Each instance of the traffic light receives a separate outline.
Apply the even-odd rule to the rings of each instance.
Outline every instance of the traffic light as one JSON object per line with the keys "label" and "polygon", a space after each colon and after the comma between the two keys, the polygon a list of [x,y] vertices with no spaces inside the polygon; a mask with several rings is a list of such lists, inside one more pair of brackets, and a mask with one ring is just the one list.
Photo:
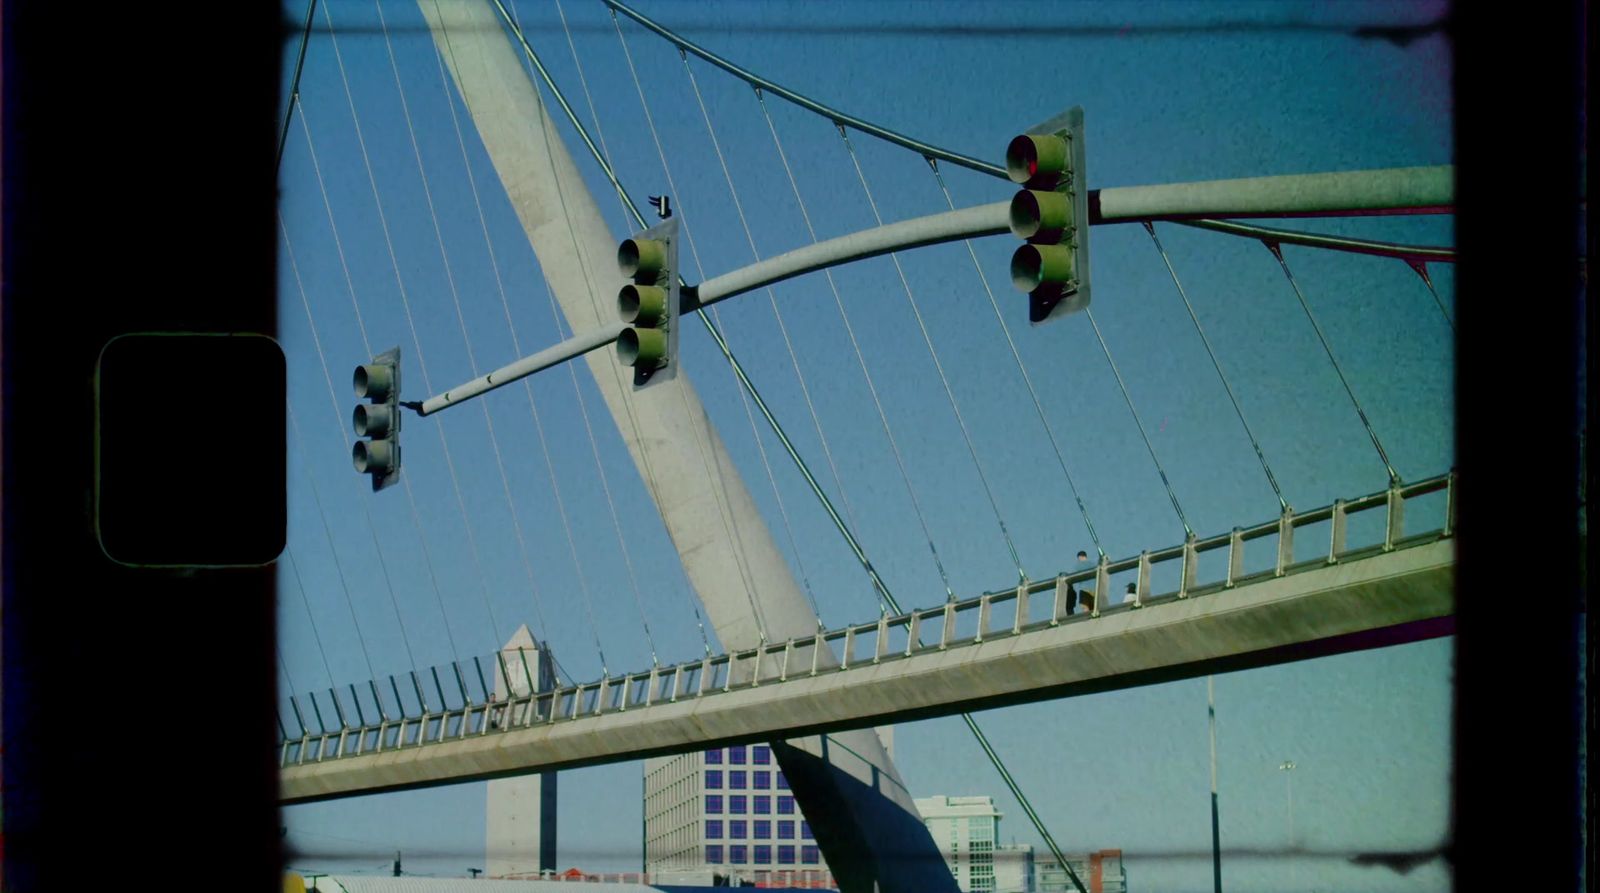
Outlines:
{"label": "traffic light", "polygon": [[1012,139],[1005,154],[1009,179],[1025,187],[1011,200],[1009,225],[1014,234],[1028,241],[1012,255],[1011,272],[1014,287],[1030,295],[1030,321],[1035,324],[1087,308],[1090,299],[1087,240],[1089,222],[1082,109],[1076,106]]}
{"label": "traffic light", "polygon": [[375,356],[369,364],[358,366],[354,372],[353,381],[356,395],[370,402],[356,405],[353,418],[356,435],[372,439],[355,441],[352,455],[355,468],[359,472],[372,475],[372,487],[375,492],[397,481],[401,464],[399,433],[401,426],[399,398],[401,385],[400,362],[400,349],[396,347]]}
{"label": "traffic light", "polygon": [[622,363],[633,367],[635,389],[653,381],[670,380],[676,374],[680,290],[678,283],[677,244],[678,220],[670,218],[621,243],[618,252],[618,263],[622,274],[632,280],[619,291],[618,308],[622,321],[631,325],[617,337],[617,354]]}

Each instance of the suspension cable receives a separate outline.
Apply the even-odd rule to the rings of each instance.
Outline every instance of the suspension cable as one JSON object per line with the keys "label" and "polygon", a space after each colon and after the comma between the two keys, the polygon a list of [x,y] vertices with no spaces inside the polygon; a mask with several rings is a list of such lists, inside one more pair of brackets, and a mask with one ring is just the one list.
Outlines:
{"label": "suspension cable", "polygon": [[1407,261],[1408,265],[1418,274],[1429,290],[1444,320],[1454,335],[1456,331],[1455,323],[1446,309],[1431,279],[1425,260],[1413,258]]}
{"label": "suspension cable", "polygon": [[[666,149],[661,145],[661,135],[656,128],[656,119],[650,111],[650,102],[645,97],[645,88],[638,78],[638,69],[634,65],[634,55],[627,45],[627,38],[622,35],[622,25],[613,13],[610,21],[616,29],[616,37],[622,48],[622,55],[627,61],[627,69],[634,80],[634,89],[638,96],[638,103],[645,114],[645,122],[650,130],[650,137],[656,147],[656,155],[661,161],[661,173],[666,173],[667,187],[674,194],[678,194],[678,187],[672,176],[672,168],[667,161]],[[742,543],[738,540],[723,507],[726,495],[721,488],[714,488],[717,494],[718,514],[722,514],[722,522],[730,543],[735,543],[734,557],[744,578],[747,599],[762,634],[762,642],[766,642],[766,624],[765,613],[755,597],[754,577],[747,566]],[[694,240],[694,234],[687,216],[680,211],[683,223],[683,237],[690,247],[690,254],[700,278],[706,278],[706,272],[699,256],[699,247]],[[701,463],[706,465],[706,476],[712,477],[709,460],[699,438],[698,426],[693,426],[694,441],[701,455]],[[771,475],[771,466],[765,466],[774,496],[778,491],[778,483]],[[688,412],[688,398],[679,391],[678,396],[683,403],[683,408]],[[759,450],[766,450],[758,433],[755,438]],[[789,513],[780,512],[785,524],[789,523]],[[795,562],[800,563],[800,554],[795,551]],[[790,544],[794,543],[794,533],[790,532]],[[780,504],[783,496],[778,496]]]}
{"label": "suspension cable", "polygon": [[[374,198],[381,228],[404,311],[418,356],[418,362],[427,390],[432,391],[431,380],[414,321],[383,206],[367,150],[361,125],[328,6],[324,3],[323,10],[328,26],[330,39],[357,137],[364,166]],[[484,573],[451,454],[442,425],[437,430],[469,542],[470,550],[481,586],[487,599],[487,579]],[[419,537],[426,552],[426,537],[421,535],[421,523],[409,477],[401,475],[419,531]],[[459,660],[452,636],[453,657]],[[366,351],[371,352],[370,342],[366,342]],[[367,338],[363,329],[364,343]]]}
{"label": "suspension cable", "polygon": [[[829,467],[846,508],[847,514],[851,511],[828,440],[823,430],[808,384],[777,302],[773,289],[769,286],[765,290],[806,406]],[[680,51],[680,56],[688,76],[727,186],[753,258],[759,262],[762,258],[756,245],[729,169],[692,68],[687,61],[687,55]],[[806,584],[807,594],[811,595],[808,579]],[[754,431],[754,418],[750,416],[751,426]],[[798,563],[799,557],[798,547],[795,548]],[[765,465],[765,454],[763,449],[763,462]],[[853,527],[855,523],[853,516],[851,522]],[[787,518],[785,512],[785,523],[787,528]],[[802,566],[802,575],[806,574]],[[746,404],[747,415],[749,410]]]}
{"label": "suspension cable", "polygon": [[1117,382],[1120,391],[1127,405],[1150,455],[1165,489],[1184,529],[1186,537],[1193,537],[1193,531],[1188,523],[1170,482],[1156,454],[1123,380],[1100,330],[1092,315],[1092,311],[1086,308],[1084,312],[1088,319]]}
{"label": "suspension cable", "polygon": [[1169,258],[1150,221],[1145,221],[1144,225],[1163,260],[1210,359],[1222,383],[1239,420],[1247,435],[1268,480],[1280,504],[1280,511],[1287,514],[1290,508],[1271,470],[1260,444],[1247,422],[1234,392],[1203,329]]}
{"label": "suspension cable", "polygon": [[[919,500],[900,451],[847,312],[844,307],[839,289],[830,269],[824,268],[824,274],[844,326],[855,357],[871,396],[881,426],[885,434],[931,555],[947,594],[947,600],[955,601],[955,594],[934,542]],[[761,106],[807,229],[814,244],[817,240],[817,235],[778,134],[763,100]],[[868,565],[879,593],[892,606],[893,600],[886,587]]]}
{"label": "suspension cable", "polygon": [[293,548],[286,545],[284,553],[289,560],[290,567],[310,621],[313,637],[331,686],[336,684],[317,627],[314,615],[311,609],[310,602],[298,569],[298,564],[294,557]]}
{"label": "suspension cable", "polygon": [[1401,478],[1393,467],[1372,425],[1347,380],[1304,296],[1284,258],[1280,246],[1275,242],[1263,241],[1265,245],[1279,262],[1341,383],[1355,408],[1360,419],[1388,473],[1390,487],[1401,486]]}
{"label": "suspension cable", "polygon": [[[279,214],[278,221],[290,265],[302,303],[330,397],[330,405],[333,409],[336,427],[341,430],[338,404],[333,391],[331,376],[304,285],[302,281],[286,225]],[[384,555],[376,534],[376,526],[371,514],[370,504],[371,494],[369,493],[362,499],[362,507],[384,579],[385,587],[393,607],[407,655],[408,666],[415,668],[416,664],[403,618],[399,609],[397,599]],[[349,444],[341,433],[341,443]]]}
{"label": "suspension cable", "polygon": [[313,498],[327,538],[344,597],[355,629],[364,661],[372,678],[376,678],[368,647],[354,608],[346,577],[333,540],[331,531],[310,464],[306,460],[303,442],[295,415],[291,408],[289,414],[295,436],[296,446],[300,448]]}
{"label": "suspension cable", "polygon": [[[387,24],[378,0],[374,0],[384,38],[385,44],[424,193],[452,300],[471,369],[475,377],[480,373],[464,317],[453,273],[416,135]],[[481,401],[481,407],[506,500],[513,520],[513,530],[524,558],[527,551],[503,459],[494,427],[488,401]],[[506,639],[503,635],[484,579],[482,593],[493,636],[493,649],[498,650]],[[478,559],[476,540],[467,517],[461,490],[456,488],[475,563]],[[419,359],[422,350],[418,342]],[[454,117],[453,103],[450,110]]]}
{"label": "suspension cable", "polygon": [[[990,504],[1020,579],[1025,581],[1027,576],[1000,511],[997,502],[945,373],[896,252],[891,252],[889,256],[901,282],[904,294],[916,320],[931,359],[977,472],[985,494]],[[858,157],[844,127],[840,124],[838,131],[846,147],[875,219],[879,225],[883,225],[883,220],[866,179]]]}
{"label": "suspension cable", "polygon": [[[804,460],[724,339],[717,325],[709,315],[700,311],[699,318],[765,419],[847,543],[882,592],[888,591],[862,548],[810,471]],[[622,199],[629,214],[638,226],[645,227],[644,217],[617,179],[612,166],[588,134],[586,129],[529,44],[516,19],[506,11],[500,0],[492,0],[507,26],[522,47],[526,58],[553,96],[595,160]],[[643,452],[647,481],[654,497],[656,490],[647,455]],[[629,418],[637,439],[638,429],[629,408]]]}
{"label": "suspension cable", "polygon": [[[1005,319],[999,308],[993,292],[983,272],[970,239],[964,239],[974,270],[983,286],[988,299],[1024,383],[1074,498],[1099,557],[1107,557],[1088,514],[1085,504],[1068,469],[1059,443],[1046,417],[1039,397],[1033,385]],[[939,168],[937,159],[928,155],[927,161],[950,209],[955,210],[952,197]]]}
{"label": "suspension cable", "polygon": [[[586,75],[561,3],[557,0],[556,4],[569,47],[600,142],[601,153],[609,160],[609,150],[605,140],[602,124],[587,84]],[[702,643],[704,654],[711,655],[711,650],[697,599],[691,596],[684,587],[674,587],[683,601],[691,608]],[[588,428],[587,399],[580,388],[575,369],[569,366],[569,376],[585,422]],[[651,497],[659,501],[659,495],[648,456],[641,446],[640,456],[644,463],[645,475]],[[620,184],[613,178],[614,191],[625,225],[630,211],[625,192],[621,190]],[[547,283],[546,289],[559,338],[562,331],[561,314]],[[624,401],[624,407],[636,440],[642,444],[638,424],[630,403]],[[517,8],[513,2],[513,30],[521,37],[520,17]],[[612,367],[612,377],[620,392],[623,388],[619,369]],[[531,83],[534,79],[534,71],[526,56],[523,60]],[[614,519],[614,524],[621,540],[620,523]],[[591,447],[595,444],[591,430]],[[605,484],[603,469],[601,482]],[[609,172],[609,163],[605,167]],[[636,211],[633,217],[638,218]]]}
{"label": "suspension cable", "polygon": [[308,5],[295,67],[290,86],[288,102],[286,106],[284,119],[280,131],[280,136],[275,164],[275,171],[281,170],[281,165],[288,136],[289,122],[299,101],[299,87],[307,48],[311,34],[314,15],[317,0],[312,0]]}

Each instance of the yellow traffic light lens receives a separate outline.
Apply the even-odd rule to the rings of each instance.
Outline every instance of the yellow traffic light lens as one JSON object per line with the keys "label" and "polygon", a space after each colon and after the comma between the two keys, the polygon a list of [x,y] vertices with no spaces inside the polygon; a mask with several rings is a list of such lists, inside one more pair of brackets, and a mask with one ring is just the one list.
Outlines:
{"label": "yellow traffic light lens", "polygon": [[359,405],[354,409],[354,429],[358,436],[384,437],[389,433],[392,425],[392,418],[389,407],[383,404]]}
{"label": "yellow traffic light lens", "polygon": [[1069,155],[1068,146],[1065,140],[1058,136],[1046,134],[1020,135],[1011,141],[1006,152],[1007,174],[1012,181],[1021,184],[1042,176],[1051,178],[1052,183],[1067,168]]}
{"label": "yellow traffic light lens", "polygon": [[1010,229],[1019,238],[1051,241],[1058,239],[1072,229],[1075,223],[1072,196],[1063,193],[1031,190],[1018,192],[1010,204]]}
{"label": "yellow traffic light lens", "polygon": [[668,290],[655,286],[628,284],[620,290],[618,298],[618,309],[622,321],[646,327],[655,327],[667,318]]}

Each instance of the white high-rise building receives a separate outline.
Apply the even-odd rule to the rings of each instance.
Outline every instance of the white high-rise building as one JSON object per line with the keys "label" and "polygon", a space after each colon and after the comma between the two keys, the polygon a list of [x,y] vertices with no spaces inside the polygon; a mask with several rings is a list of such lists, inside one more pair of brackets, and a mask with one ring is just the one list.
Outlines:
{"label": "white high-rise building", "polygon": [[1001,814],[989,796],[949,796],[939,795],[914,801],[963,893],[999,893],[996,883],[995,860]]}
{"label": "white high-rise building", "polygon": [[646,759],[644,769],[645,869],[657,883],[709,884],[714,874],[753,882],[760,886],[831,889],[837,886],[807,822],[767,744],[729,746],[664,758]]}

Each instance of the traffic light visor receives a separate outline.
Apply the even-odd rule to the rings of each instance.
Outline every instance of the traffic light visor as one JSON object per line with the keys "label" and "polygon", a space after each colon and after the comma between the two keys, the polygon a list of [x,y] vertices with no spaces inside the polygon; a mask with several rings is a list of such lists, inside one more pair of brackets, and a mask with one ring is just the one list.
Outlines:
{"label": "traffic light visor", "polygon": [[356,441],[352,451],[353,464],[356,470],[361,473],[389,474],[397,470],[398,465],[392,444],[382,440],[374,441]]}
{"label": "traffic light visor", "polygon": [[384,437],[389,435],[393,422],[392,414],[389,406],[384,404],[372,404],[370,405],[358,405],[354,411],[354,429],[358,436]]}
{"label": "traffic light visor", "polygon": [[353,376],[353,380],[356,396],[382,402],[388,399],[394,383],[394,367],[382,364],[365,364],[357,367]]}
{"label": "traffic light visor", "polygon": [[1075,223],[1072,196],[1058,192],[1025,190],[1017,193],[1010,204],[1010,229],[1019,238],[1053,240],[1073,229]]}
{"label": "traffic light visor", "polygon": [[1030,292],[1045,284],[1060,284],[1072,282],[1076,279],[1075,259],[1073,249],[1064,245],[1039,245],[1029,244],[1021,247],[1014,253],[1011,265],[1011,273],[1014,286],[1021,292]]}
{"label": "traffic light visor", "polygon": [[1007,171],[1010,179],[1020,185],[1043,175],[1054,179],[1068,167],[1069,149],[1065,140],[1058,136],[1046,134],[1029,134],[1015,137],[1008,146],[1006,154]]}
{"label": "traffic light visor", "polygon": [[666,257],[666,247],[661,241],[650,239],[629,239],[622,242],[618,250],[618,263],[624,276],[636,278],[653,279],[665,267]]}
{"label": "traffic light visor", "polygon": [[667,317],[667,291],[661,287],[629,284],[624,286],[619,292],[618,305],[621,321],[647,327],[654,327]]}
{"label": "traffic light visor", "polygon": [[667,334],[660,329],[646,328],[627,328],[619,336],[617,342],[617,352],[619,359],[623,364],[636,367],[653,368],[665,356],[667,343]]}

